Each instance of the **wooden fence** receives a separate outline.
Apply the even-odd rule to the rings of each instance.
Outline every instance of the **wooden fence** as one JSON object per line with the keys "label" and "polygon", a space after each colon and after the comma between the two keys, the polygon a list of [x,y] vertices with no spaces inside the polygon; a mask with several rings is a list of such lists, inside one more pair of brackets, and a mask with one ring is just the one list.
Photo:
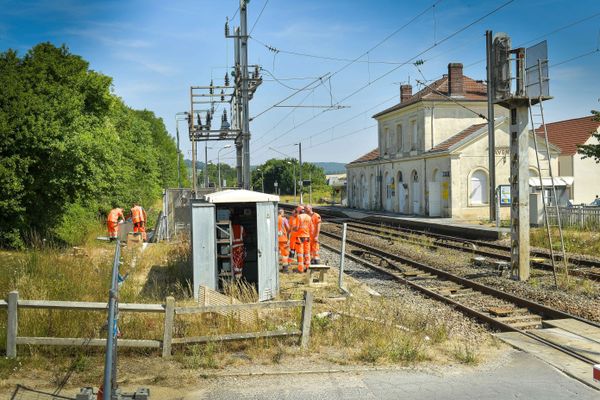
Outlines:
{"label": "wooden fence", "polygon": [[[270,302],[182,307],[176,307],[174,297],[167,297],[165,304],[151,304],[119,303],[119,311],[128,312],[165,313],[164,321],[163,340],[118,339],[118,347],[125,347],[161,348],[163,357],[167,358],[171,356],[171,349],[173,344],[186,344],[248,339],[255,338],[289,336],[300,336],[300,346],[307,347],[310,336],[313,297],[311,292],[304,292],[303,300],[274,301]],[[176,315],[245,311],[245,310],[255,310],[295,308],[302,307],[301,329],[226,334],[222,335],[173,338],[173,328]],[[101,346],[106,346],[106,339],[94,338],[27,337],[18,335],[18,311],[23,308],[92,311],[107,311],[108,303],[96,302],[84,302],[37,300],[19,300],[18,290],[9,293],[7,301],[0,300],[0,308],[7,308],[7,323],[6,356],[11,359],[17,357],[17,345]]]}
{"label": "wooden fence", "polygon": [[[564,227],[573,227],[591,229],[596,230],[600,229],[600,207],[559,207],[561,225]],[[548,207],[549,223],[555,225],[558,223],[555,209],[554,207]]]}

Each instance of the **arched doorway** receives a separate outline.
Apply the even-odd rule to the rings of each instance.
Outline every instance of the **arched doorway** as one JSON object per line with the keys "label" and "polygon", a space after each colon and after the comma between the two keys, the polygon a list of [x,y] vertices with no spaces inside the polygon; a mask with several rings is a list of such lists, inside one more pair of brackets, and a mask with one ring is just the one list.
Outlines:
{"label": "arched doorway", "polygon": [[472,173],[470,181],[470,188],[469,199],[471,205],[479,205],[488,203],[488,180],[487,173],[480,168]]}
{"label": "arched doorway", "polygon": [[388,211],[394,211],[393,208],[393,201],[395,188],[394,187],[394,177],[386,171],[385,174],[385,210]]}
{"label": "arched doorway", "polygon": [[429,216],[434,217],[441,217],[441,174],[439,169],[433,169],[431,180],[428,184]]}
{"label": "arched doorway", "polygon": [[369,180],[369,201],[367,209],[373,209],[375,208],[376,200],[376,188],[375,175],[371,173]]}
{"label": "arched doorway", "polygon": [[368,189],[367,185],[366,176],[365,175],[361,175],[360,190],[360,208],[366,209],[368,206]]}
{"label": "arched doorway", "polygon": [[421,197],[420,189],[419,178],[417,171],[413,169],[411,176],[411,185],[412,185],[411,189],[412,195],[412,214],[421,214],[421,205],[420,201]]}
{"label": "arched doorway", "polygon": [[398,200],[398,212],[405,214],[409,213],[408,212],[408,199],[407,201],[408,192],[405,186],[404,180],[403,179],[403,175],[401,171],[398,171],[397,176],[397,187],[396,191]]}

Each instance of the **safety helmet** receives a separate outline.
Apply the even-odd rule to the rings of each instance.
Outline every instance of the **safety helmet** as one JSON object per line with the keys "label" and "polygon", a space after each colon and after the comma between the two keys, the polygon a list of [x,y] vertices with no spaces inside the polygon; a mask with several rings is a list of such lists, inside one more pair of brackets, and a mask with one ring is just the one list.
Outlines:
{"label": "safety helmet", "polygon": [[304,210],[304,206],[300,205],[296,208],[296,210],[299,214],[300,213],[304,212],[305,208]]}

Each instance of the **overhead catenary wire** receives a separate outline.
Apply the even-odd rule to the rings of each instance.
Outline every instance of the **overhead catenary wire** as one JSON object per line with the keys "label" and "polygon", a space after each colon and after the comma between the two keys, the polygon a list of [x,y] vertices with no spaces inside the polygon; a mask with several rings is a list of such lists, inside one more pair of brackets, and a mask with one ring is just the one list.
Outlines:
{"label": "overhead catenary wire", "polygon": [[317,83],[322,84],[323,79],[328,77],[332,74],[327,73],[324,75],[319,77],[303,87],[297,90],[293,93],[287,96],[283,99],[279,101],[257,114],[250,118],[250,122],[262,115],[291,98],[301,92],[305,90],[310,89],[313,84]]}
{"label": "overhead catenary wire", "polygon": [[[458,29],[432,45],[421,51],[407,60],[402,64],[397,66],[386,72],[370,82],[360,87],[343,98],[338,103],[338,104],[354,96],[361,91],[394,72],[403,66],[406,65],[434,48],[458,35],[479,22],[492,15],[514,2],[514,0],[508,0],[495,8]],[[298,128],[313,120],[327,111],[325,110],[289,129],[267,144],[267,145],[280,138],[288,134]],[[342,70],[338,70],[331,75],[332,76]],[[263,149],[265,145],[257,150],[257,152]]]}
{"label": "overhead catenary wire", "polygon": [[251,35],[253,31],[260,19],[266,7],[269,2],[269,0],[265,0],[265,2],[260,12],[252,26],[249,32],[249,35]]}

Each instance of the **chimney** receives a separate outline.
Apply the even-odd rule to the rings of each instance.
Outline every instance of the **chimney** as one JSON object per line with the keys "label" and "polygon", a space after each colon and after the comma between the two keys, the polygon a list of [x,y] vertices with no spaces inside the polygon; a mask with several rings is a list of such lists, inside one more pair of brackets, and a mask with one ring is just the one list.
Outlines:
{"label": "chimney", "polygon": [[464,97],[464,90],[463,67],[463,63],[449,63],[448,66],[448,80],[449,96],[454,97]]}
{"label": "chimney", "polygon": [[400,86],[400,103],[404,103],[405,102],[410,98],[412,97],[412,86],[409,84],[403,84],[401,85]]}

